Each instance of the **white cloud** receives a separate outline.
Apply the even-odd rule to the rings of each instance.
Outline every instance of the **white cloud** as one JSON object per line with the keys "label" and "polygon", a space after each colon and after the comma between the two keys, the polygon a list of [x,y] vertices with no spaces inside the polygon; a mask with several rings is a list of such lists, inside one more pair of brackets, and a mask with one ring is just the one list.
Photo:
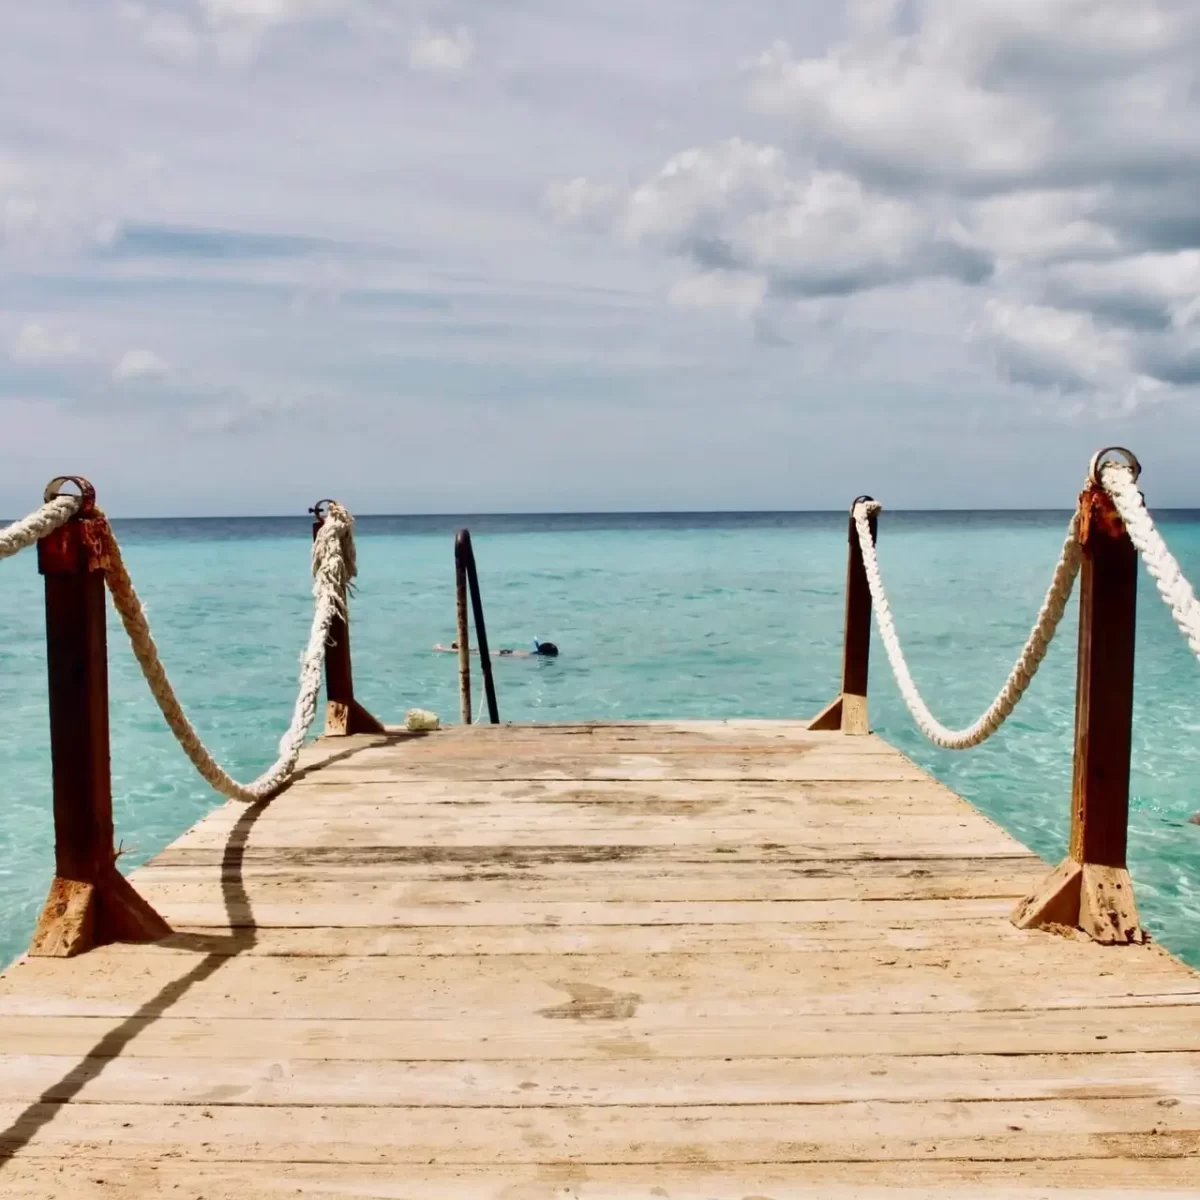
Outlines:
{"label": "white cloud", "polygon": [[464,26],[453,30],[445,31],[422,30],[413,40],[410,46],[410,64],[414,69],[445,73],[456,73],[464,70],[471,64],[474,54],[474,42],[470,33]]}
{"label": "white cloud", "polygon": [[546,189],[543,198],[544,207],[554,222],[560,226],[590,229],[597,232],[608,228],[620,208],[621,196],[617,188],[596,183],[584,177],[577,177],[570,180],[552,182]]}
{"label": "white cloud", "polygon": [[13,342],[10,353],[13,360],[22,363],[53,363],[69,360],[79,355],[81,348],[80,340],[76,335],[65,332],[56,332],[39,324],[29,323],[24,325]]}
{"label": "white cloud", "polygon": [[780,41],[747,62],[747,106],[769,121],[770,145],[736,139],[682,151],[631,191],[577,178],[546,197],[558,223],[606,229],[611,237],[685,260],[691,269],[668,296],[672,304],[722,305],[744,313],[749,305],[781,302],[843,297],[948,279],[964,293],[960,313],[983,312],[970,334],[1009,381],[1128,403],[1159,390],[1200,384],[1200,352],[1193,338],[1200,321],[1200,221],[1194,200],[1200,181],[1200,5],[1188,0],[855,0],[848,14],[848,39],[819,53],[797,54]]}
{"label": "white cloud", "polygon": [[1098,393],[1117,400],[1128,408],[1162,388],[1162,383],[1135,368],[1135,341],[1128,332],[1104,327],[1091,313],[993,300],[986,304],[982,318],[969,329],[968,335],[979,348],[992,355],[997,370],[1008,381],[1063,394]]}
{"label": "white cloud", "polygon": [[1108,182],[1114,174],[1154,167],[1177,175],[1200,166],[1200,134],[1193,121],[1180,124],[1170,119],[1193,104],[1194,63],[1200,50],[1200,9],[1189,0],[929,0],[918,9],[918,26],[912,34],[899,31],[899,6],[883,5],[869,31],[817,57],[797,57],[779,42],[752,64],[751,100],[760,111],[786,119],[794,134],[820,146],[828,156],[868,177],[909,183],[932,182],[966,189]]}
{"label": "white cloud", "polygon": [[[740,280],[736,291],[743,301],[754,292],[804,297],[849,294],[923,277],[950,277],[974,282],[988,273],[991,262],[944,206],[923,205],[873,192],[848,174],[793,166],[780,148],[735,140],[682,152],[619,200],[611,219],[613,234],[630,243],[656,245],[700,268],[708,290],[725,273]],[[601,187],[576,180],[557,191],[559,217],[577,214],[586,221],[596,212],[587,199],[605,194]],[[751,290],[744,281],[748,275],[760,280]],[[683,295],[691,295],[694,284],[684,284]]]}
{"label": "white cloud", "polygon": [[170,366],[159,356],[148,349],[130,349],[123,354],[114,368],[113,379],[120,381],[143,379],[164,379],[170,372]]}

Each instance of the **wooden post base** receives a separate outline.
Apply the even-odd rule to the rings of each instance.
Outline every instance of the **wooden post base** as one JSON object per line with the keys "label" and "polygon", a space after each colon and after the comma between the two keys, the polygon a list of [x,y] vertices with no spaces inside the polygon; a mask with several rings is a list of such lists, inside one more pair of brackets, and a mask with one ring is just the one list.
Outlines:
{"label": "wooden post base", "polygon": [[331,737],[368,733],[385,733],[385,727],[378,719],[354,699],[348,702],[338,701],[327,701],[324,736]]}
{"label": "wooden post base", "polygon": [[1011,922],[1019,928],[1040,928],[1052,925],[1060,925],[1080,929],[1096,942],[1103,944],[1140,944],[1149,939],[1140,925],[1130,875],[1126,868],[1080,863],[1068,856],[1046,877],[1031,896],[1020,902],[1011,915]]}
{"label": "wooden post base", "polygon": [[842,692],[809,723],[809,729],[816,731],[840,731],[848,735],[861,736],[870,733],[866,696]]}
{"label": "wooden post base", "polygon": [[68,958],[112,942],[145,943],[159,941],[173,932],[166,922],[114,867],[97,882],[66,879],[56,876],[41,914],[28,953],[32,956]]}

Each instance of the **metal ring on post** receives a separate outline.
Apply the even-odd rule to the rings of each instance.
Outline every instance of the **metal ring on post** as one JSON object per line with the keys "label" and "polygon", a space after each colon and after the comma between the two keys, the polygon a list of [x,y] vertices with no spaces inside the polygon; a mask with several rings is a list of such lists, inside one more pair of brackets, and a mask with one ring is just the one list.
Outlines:
{"label": "metal ring on post", "polygon": [[44,490],[44,502],[48,503],[58,497],[71,494],[61,490],[62,486],[72,482],[78,489],[81,502],[76,515],[85,515],[94,511],[96,495],[94,486],[85,477],[73,475],[65,475],[53,478]]}
{"label": "metal ring on post", "polygon": [[1111,453],[1121,454],[1126,460],[1126,464],[1131,470],[1134,482],[1139,479],[1141,472],[1141,466],[1136,456],[1126,448],[1118,446],[1110,446],[1096,452],[1091,459],[1089,469],[1089,481],[1092,486],[1101,487],[1100,471],[1105,463],[1113,460],[1105,458]]}
{"label": "metal ring on post", "polygon": [[327,513],[327,509],[329,504],[333,503],[332,498],[325,498],[318,501],[307,510],[318,521],[322,523]]}
{"label": "metal ring on post", "polygon": [[850,505],[850,512],[852,516],[855,510],[855,509],[860,502],[870,502],[874,503],[874,497],[864,494],[855,498]]}

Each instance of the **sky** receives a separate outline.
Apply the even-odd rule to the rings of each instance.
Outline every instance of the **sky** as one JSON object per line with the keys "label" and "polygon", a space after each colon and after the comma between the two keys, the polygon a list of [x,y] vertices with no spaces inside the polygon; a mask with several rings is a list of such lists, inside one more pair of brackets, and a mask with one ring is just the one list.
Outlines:
{"label": "sky", "polygon": [[85,473],[113,515],[291,513],[331,494],[358,512],[420,512],[840,508],[864,491],[897,508],[1070,506],[1093,449],[1120,443],[1138,452],[1150,505],[1200,506],[1200,4],[1188,0],[524,0],[0,0],[0,513],[28,512],[52,475]]}

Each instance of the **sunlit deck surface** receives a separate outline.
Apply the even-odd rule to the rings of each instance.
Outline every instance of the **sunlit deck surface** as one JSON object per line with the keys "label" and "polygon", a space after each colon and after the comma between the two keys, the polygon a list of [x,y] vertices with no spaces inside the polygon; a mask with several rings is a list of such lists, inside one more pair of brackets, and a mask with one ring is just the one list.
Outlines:
{"label": "sunlit deck surface", "polygon": [[732,721],[462,729],[328,740],[307,750],[305,775],[271,805],[220,807],[134,875],[137,887],[179,932],[162,946],[111,946],[71,960],[22,960],[0,979],[0,1192],[5,1198],[377,1196],[446,1200],[782,1200],[786,1197],[1141,1195],[1200,1196],[1200,977],[1156,947],[1103,948],[1070,936],[1016,930],[1006,917],[1047,865],[880,739],[809,732],[802,722]]}

